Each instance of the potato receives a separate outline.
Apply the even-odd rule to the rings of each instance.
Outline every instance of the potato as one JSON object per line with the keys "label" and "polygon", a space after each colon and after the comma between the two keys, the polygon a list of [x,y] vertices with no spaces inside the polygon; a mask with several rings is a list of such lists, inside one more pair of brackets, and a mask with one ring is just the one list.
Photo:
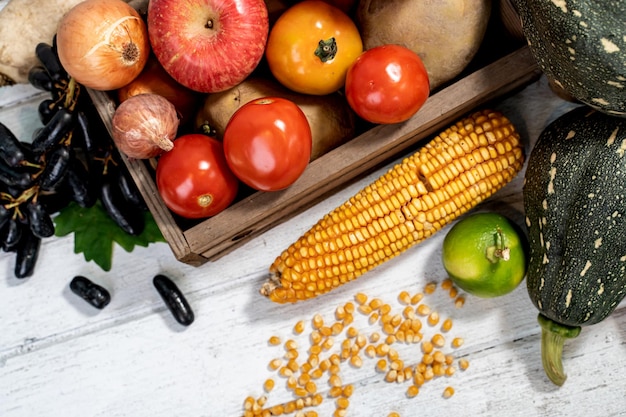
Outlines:
{"label": "potato", "polygon": [[299,106],[306,116],[311,128],[313,144],[311,160],[315,159],[354,137],[356,117],[344,98],[339,93],[323,96],[315,96],[296,93],[286,89],[270,78],[250,77],[236,86],[223,92],[210,94],[206,97],[202,108],[198,113],[196,119],[196,128],[201,129],[205,124],[215,131],[219,139],[223,136],[224,130],[233,113],[246,103],[257,98],[275,96],[291,100]]}
{"label": "potato", "polygon": [[477,52],[485,34],[491,11],[491,0],[360,0],[355,19],[361,33],[365,49],[389,43],[400,44],[416,52],[421,57],[428,72],[432,90],[457,76],[470,62]]}

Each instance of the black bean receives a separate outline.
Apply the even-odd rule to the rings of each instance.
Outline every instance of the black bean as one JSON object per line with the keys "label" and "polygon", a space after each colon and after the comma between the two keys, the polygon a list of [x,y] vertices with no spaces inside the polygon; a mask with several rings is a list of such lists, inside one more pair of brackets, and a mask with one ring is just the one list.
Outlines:
{"label": "black bean", "polygon": [[103,287],[95,283],[83,276],[75,276],[70,283],[70,287],[71,291],[86,301],[94,307],[102,310],[106,305],[108,305],[111,299],[109,291]]}
{"label": "black bean", "polygon": [[180,290],[172,280],[164,275],[158,274],[153,279],[153,284],[178,323],[187,326],[194,322],[194,314],[188,302]]}

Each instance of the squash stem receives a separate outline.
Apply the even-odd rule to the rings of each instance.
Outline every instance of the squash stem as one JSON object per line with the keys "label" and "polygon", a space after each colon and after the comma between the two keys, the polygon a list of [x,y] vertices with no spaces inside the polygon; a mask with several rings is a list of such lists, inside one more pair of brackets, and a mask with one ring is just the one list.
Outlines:
{"label": "squash stem", "polygon": [[538,314],[538,321],[542,329],[541,344],[542,365],[547,376],[555,385],[562,386],[567,377],[564,371],[562,363],[562,354],[565,340],[568,338],[575,338],[580,334],[581,328],[578,326],[569,326],[558,323],[540,314]]}

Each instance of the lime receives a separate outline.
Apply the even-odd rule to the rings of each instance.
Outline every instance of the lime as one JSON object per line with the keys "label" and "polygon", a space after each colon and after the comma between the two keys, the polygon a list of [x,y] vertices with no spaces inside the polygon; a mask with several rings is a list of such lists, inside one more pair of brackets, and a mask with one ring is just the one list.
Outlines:
{"label": "lime", "polygon": [[458,221],[450,230],[444,238],[442,256],[443,265],[450,278],[458,287],[471,294],[485,298],[500,296],[513,291],[522,281],[526,275],[527,263],[527,245],[525,236],[517,224],[505,216],[495,213],[485,212],[470,215]]}

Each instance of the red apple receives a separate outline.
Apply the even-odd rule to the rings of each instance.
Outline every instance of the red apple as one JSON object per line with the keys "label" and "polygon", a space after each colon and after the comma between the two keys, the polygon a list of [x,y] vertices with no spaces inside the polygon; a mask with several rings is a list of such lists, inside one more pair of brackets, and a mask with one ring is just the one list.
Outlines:
{"label": "red apple", "polygon": [[165,70],[179,83],[197,92],[208,93],[223,91],[236,85],[242,81],[256,68],[263,56],[269,30],[269,23],[267,7],[264,0],[150,0],[148,8],[147,22],[150,41],[154,54]]}

